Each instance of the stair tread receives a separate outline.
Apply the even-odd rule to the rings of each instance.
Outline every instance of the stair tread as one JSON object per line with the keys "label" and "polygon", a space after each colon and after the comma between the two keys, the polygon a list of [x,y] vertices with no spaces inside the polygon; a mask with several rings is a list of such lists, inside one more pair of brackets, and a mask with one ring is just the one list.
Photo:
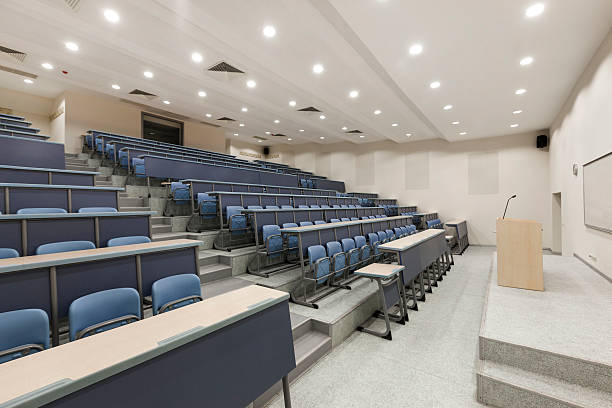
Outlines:
{"label": "stair tread", "polygon": [[210,264],[208,265],[204,265],[199,267],[199,273],[200,275],[209,273],[213,273],[219,271],[228,269],[230,270],[233,268],[229,265],[221,264]]}
{"label": "stair tread", "polygon": [[490,361],[482,361],[479,374],[484,376],[493,378],[519,388],[527,389],[540,394],[551,397],[580,406],[591,407],[612,408],[612,394],[599,390],[575,384],[549,376],[543,375],[528,371],[515,367]]}
{"label": "stair tread", "polygon": [[325,334],[315,330],[309,330],[304,334],[296,339],[294,339],[294,347],[296,360],[296,364],[298,364],[306,358],[306,357],[320,348],[326,346],[328,342],[331,342],[331,337]]}

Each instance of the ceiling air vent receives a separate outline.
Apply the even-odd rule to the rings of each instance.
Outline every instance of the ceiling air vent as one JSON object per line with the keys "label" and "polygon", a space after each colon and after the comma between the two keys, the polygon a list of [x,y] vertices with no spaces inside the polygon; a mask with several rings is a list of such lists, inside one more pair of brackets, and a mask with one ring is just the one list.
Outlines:
{"label": "ceiling air vent", "polygon": [[138,89],[135,89],[128,93],[131,95],[134,95],[141,96],[149,100],[153,100],[153,99],[157,98],[157,95]]}
{"label": "ceiling air vent", "polygon": [[225,62],[226,61],[222,61],[208,68],[208,71],[216,72],[229,73],[244,74],[244,72]]}
{"label": "ceiling air vent", "polygon": [[80,5],[80,0],[64,0],[65,3],[67,7],[68,7],[74,11],[77,11]]}
{"label": "ceiling air vent", "polygon": [[39,76],[27,72],[0,65],[0,71],[3,71],[18,75],[19,75],[33,79],[39,78],[37,77]]}
{"label": "ceiling air vent", "polygon": [[364,132],[361,131],[356,129],[354,130],[348,131],[345,133],[350,134],[360,134]]}
{"label": "ceiling air vent", "polygon": [[24,63],[25,58],[28,54],[15,50],[2,46],[0,46],[0,52],[7,54],[13,57],[19,61]]}
{"label": "ceiling air vent", "polygon": [[320,110],[314,107],[311,106],[309,107],[298,109],[298,112],[321,112]]}
{"label": "ceiling air vent", "polygon": [[269,140],[263,137],[257,136],[253,136],[253,138],[259,140],[263,141],[267,140]]}
{"label": "ceiling air vent", "polygon": [[216,120],[223,121],[227,121],[229,122],[234,121],[236,120],[228,117],[222,117]]}
{"label": "ceiling air vent", "polygon": [[284,137],[287,135],[280,133],[274,133],[276,134],[271,134],[271,136],[280,137]]}

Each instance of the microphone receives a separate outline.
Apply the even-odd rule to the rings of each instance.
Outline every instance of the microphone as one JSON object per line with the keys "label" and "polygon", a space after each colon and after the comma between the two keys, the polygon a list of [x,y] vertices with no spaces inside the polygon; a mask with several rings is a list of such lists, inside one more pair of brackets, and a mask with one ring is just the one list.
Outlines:
{"label": "microphone", "polygon": [[508,198],[505,208],[504,213],[502,219],[506,218],[505,217],[508,206],[510,200],[515,198],[518,196],[516,194],[512,195],[512,196]]}

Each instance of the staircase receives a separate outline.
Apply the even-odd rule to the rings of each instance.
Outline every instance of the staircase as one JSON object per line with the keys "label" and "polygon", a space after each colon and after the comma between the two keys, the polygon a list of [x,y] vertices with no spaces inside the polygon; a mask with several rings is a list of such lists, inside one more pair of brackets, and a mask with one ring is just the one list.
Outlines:
{"label": "staircase", "polygon": [[65,167],[67,170],[82,171],[96,172],[97,169],[89,166],[87,159],[82,159],[77,156],[73,155],[65,155]]}

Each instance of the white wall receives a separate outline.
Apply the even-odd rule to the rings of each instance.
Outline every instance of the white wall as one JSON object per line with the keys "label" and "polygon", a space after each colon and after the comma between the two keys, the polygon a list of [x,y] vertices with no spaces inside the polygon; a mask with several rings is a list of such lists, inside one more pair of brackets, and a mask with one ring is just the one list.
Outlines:
{"label": "white wall", "polygon": [[[417,205],[420,210],[436,210],[443,221],[455,218],[465,218],[468,222],[470,241],[475,244],[495,245],[495,220],[502,214],[507,197],[513,194],[517,194],[508,211],[508,217],[533,219],[542,223],[544,230],[544,247],[551,247],[551,211],[549,194],[549,153],[535,148],[536,133],[531,133],[470,141],[450,143],[440,140],[400,144],[385,142],[357,145],[346,143],[328,145],[308,144],[296,146],[276,146],[271,149],[273,153],[279,153],[283,162],[337,180],[346,181],[347,191],[376,192],[383,198],[398,198],[400,205]],[[483,165],[487,171],[479,171]]]}
{"label": "white wall", "polygon": [[53,109],[53,100],[48,98],[41,97],[25,93],[7,89],[0,89],[0,107],[10,109],[14,115],[26,117],[28,121],[32,122],[32,127],[40,129],[41,134],[50,135],[50,121],[49,116]]}
{"label": "white wall", "polygon": [[[561,192],[562,200],[562,254],[570,256],[575,253],[612,278],[612,234],[597,231],[584,226],[583,210],[584,206],[582,191],[582,165],[612,151],[612,31],[607,37],[579,80],[564,107],[551,127],[550,165],[551,183],[551,193]],[[581,166],[578,176],[572,176],[573,163]],[[604,183],[612,183],[612,174],[609,179],[600,181]],[[596,258],[588,258],[590,253]]]}

